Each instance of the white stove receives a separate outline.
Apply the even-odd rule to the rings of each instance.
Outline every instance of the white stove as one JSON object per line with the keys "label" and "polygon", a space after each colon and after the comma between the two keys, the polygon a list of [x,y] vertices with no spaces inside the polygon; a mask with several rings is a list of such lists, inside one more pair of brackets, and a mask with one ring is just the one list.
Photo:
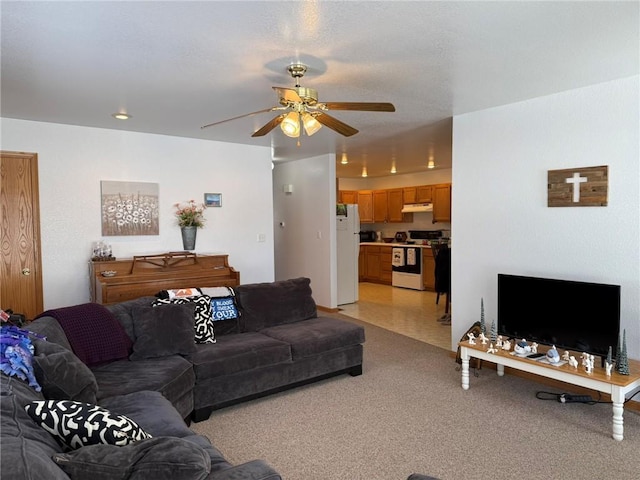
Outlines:
{"label": "white stove", "polygon": [[394,245],[392,249],[392,286],[418,290],[424,290],[422,266],[422,247],[415,245]]}

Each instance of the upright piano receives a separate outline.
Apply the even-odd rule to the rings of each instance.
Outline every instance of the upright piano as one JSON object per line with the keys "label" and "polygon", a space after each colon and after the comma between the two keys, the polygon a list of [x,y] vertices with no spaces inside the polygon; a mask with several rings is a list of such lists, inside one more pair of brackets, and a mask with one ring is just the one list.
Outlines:
{"label": "upright piano", "polygon": [[90,260],[90,279],[91,301],[102,304],[110,304],[150,295],[154,295],[163,290],[196,287],[238,286],[240,282],[240,273],[228,264],[228,255],[200,255],[190,252],[170,252],[161,254],[136,256],[130,259],[99,261]]}

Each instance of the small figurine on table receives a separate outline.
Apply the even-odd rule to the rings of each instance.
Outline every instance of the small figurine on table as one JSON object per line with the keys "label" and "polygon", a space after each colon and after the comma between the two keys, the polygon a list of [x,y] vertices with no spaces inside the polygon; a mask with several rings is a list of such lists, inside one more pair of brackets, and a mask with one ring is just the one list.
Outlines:
{"label": "small figurine on table", "polygon": [[593,372],[594,364],[594,355],[588,355],[586,361],[585,366],[585,370],[587,373],[591,373]]}
{"label": "small figurine on table", "polygon": [[531,347],[527,344],[526,339],[523,338],[520,342],[518,342],[514,345],[514,349],[515,353],[519,355],[524,356],[530,353],[531,351]]}
{"label": "small figurine on table", "polygon": [[549,363],[554,364],[559,363],[560,361],[560,356],[554,344],[551,349],[547,351],[546,358]]}
{"label": "small figurine on table", "polygon": [[479,338],[481,341],[482,345],[486,345],[488,341],[488,336],[487,338],[484,332],[481,332],[479,336]]}
{"label": "small figurine on table", "polygon": [[535,342],[533,342],[530,347],[531,347],[531,353],[532,353],[536,354],[539,345]]}
{"label": "small figurine on table", "polygon": [[497,353],[498,349],[494,347],[494,344],[492,343],[490,343],[490,345],[487,351],[487,353],[492,353],[490,354]]}
{"label": "small figurine on table", "polygon": [[605,360],[605,368],[606,374],[607,376],[611,376],[611,375],[613,364],[608,361]]}
{"label": "small figurine on table", "polygon": [[503,344],[503,339],[502,335],[498,335],[498,336],[496,340],[496,347],[498,348],[502,348]]}
{"label": "small figurine on table", "polygon": [[476,344],[475,340],[475,336],[472,331],[467,334],[469,341],[468,339],[468,343],[471,345],[475,345]]}
{"label": "small figurine on table", "polygon": [[566,361],[569,361],[570,357],[570,355],[569,351],[565,350],[564,355],[563,353],[562,359]]}
{"label": "small figurine on table", "polygon": [[578,366],[578,362],[575,357],[576,356],[570,356],[569,360],[568,361],[570,366],[574,368],[577,368]]}
{"label": "small figurine on table", "polygon": [[511,349],[511,343],[509,339],[503,341],[502,348],[503,350],[508,351]]}

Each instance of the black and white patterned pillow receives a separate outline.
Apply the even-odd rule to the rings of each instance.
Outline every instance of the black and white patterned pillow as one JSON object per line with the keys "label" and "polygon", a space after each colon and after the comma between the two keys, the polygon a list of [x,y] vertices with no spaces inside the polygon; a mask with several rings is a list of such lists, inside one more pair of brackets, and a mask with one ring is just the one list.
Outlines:
{"label": "black and white patterned pillow", "polygon": [[34,421],[44,429],[56,437],[66,446],[71,449],[76,449],[89,445],[104,444],[122,446],[141,440],[151,438],[139,425],[129,418],[123,415],[117,415],[97,405],[67,400],[46,400],[29,402],[25,407],[26,411]]}
{"label": "black and white patterned pillow", "polygon": [[201,295],[192,297],[181,297],[170,299],[155,299],[152,304],[155,307],[170,304],[178,304],[195,303],[196,306],[194,314],[194,328],[195,332],[194,339],[195,343],[216,343],[212,313],[211,297],[207,295]]}

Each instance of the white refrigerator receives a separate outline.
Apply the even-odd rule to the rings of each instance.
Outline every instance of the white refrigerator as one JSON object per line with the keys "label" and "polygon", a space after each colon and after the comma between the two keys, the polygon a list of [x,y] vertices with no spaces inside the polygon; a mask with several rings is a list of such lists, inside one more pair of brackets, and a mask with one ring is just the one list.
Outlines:
{"label": "white refrigerator", "polygon": [[337,304],[340,305],[358,302],[358,274],[359,266],[358,261],[360,245],[360,222],[358,210],[358,206],[350,204],[339,204],[337,211],[337,225],[336,229],[337,245]]}

